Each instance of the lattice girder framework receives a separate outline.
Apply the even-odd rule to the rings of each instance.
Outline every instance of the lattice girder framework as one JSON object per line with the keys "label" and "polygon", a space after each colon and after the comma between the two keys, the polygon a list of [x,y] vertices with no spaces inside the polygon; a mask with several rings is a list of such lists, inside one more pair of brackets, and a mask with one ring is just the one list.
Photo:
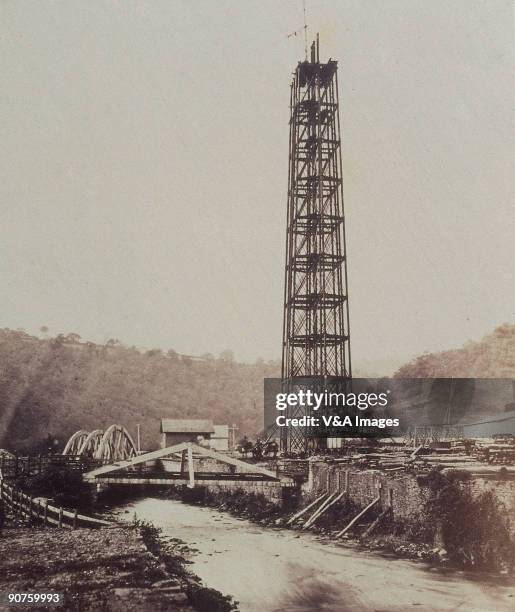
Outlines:
{"label": "lattice girder framework", "polygon": [[133,440],[129,433],[123,426],[117,425],[111,425],[104,431],[99,429],[91,432],[80,430],[74,433],[68,441],[63,451],[63,455],[74,455],[92,458],[104,462],[106,462],[129,459],[137,455],[137,450]]}
{"label": "lattice girder framework", "polygon": [[[328,383],[335,389],[345,387],[351,376],[351,366],[346,256],[337,70],[337,61],[319,62],[318,41],[311,46],[311,60],[298,63],[291,86],[288,200],[284,308],[282,370],[283,385],[288,389],[299,388],[299,381],[315,381],[322,387]],[[306,448],[309,431],[291,430],[283,439],[283,450],[302,450]],[[288,416],[302,416],[304,409],[291,409]]]}
{"label": "lattice girder framework", "polygon": [[87,457],[93,458],[96,454],[101,443],[104,432],[103,430],[98,429],[89,433],[87,437],[84,441],[77,454]]}
{"label": "lattice girder framework", "polygon": [[129,433],[123,426],[117,425],[111,425],[104,433],[94,457],[104,462],[129,459],[137,454],[136,446]]}
{"label": "lattice girder framework", "polygon": [[87,438],[90,432],[83,430],[77,430],[69,439],[63,451],[62,455],[80,455],[80,450]]}

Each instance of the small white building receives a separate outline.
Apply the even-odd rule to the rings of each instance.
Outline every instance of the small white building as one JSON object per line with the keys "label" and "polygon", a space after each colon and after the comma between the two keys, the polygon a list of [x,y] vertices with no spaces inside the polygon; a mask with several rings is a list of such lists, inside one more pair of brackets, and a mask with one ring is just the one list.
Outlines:
{"label": "small white building", "polygon": [[214,433],[212,433],[209,440],[209,444],[210,448],[218,451],[225,452],[229,450],[229,425],[213,425]]}
{"label": "small white building", "polygon": [[213,434],[215,430],[210,419],[162,419],[160,431],[162,436],[161,447],[164,448],[184,442],[191,442],[198,443],[203,440],[208,440]]}

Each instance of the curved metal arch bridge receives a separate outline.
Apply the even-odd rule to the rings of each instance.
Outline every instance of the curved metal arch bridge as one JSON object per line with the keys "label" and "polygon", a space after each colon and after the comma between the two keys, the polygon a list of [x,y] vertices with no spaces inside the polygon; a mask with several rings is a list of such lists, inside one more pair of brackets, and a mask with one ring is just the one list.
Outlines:
{"label": "curved metal arch bridge", "polygon": [[114,424],[110,426],[105,430],[97,429],[90,432],[83,430],[79,430],[72,435],[68,441],[63,451],[62,455],[70,455],[93,459],[105,462],[113,462],[123,460],[129,460],[137,455],[137,451],[136,446],[130,434],[124,426]]}

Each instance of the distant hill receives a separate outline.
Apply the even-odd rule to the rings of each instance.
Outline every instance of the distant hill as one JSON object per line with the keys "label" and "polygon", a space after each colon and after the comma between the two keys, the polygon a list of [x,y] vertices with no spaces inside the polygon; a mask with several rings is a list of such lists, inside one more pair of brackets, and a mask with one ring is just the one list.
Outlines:
{"label": "distant hill", "polygon": [[[18,451],[37,450],[49,434],[59,439],[62,445],[77,429],[104,428],[113,423],[125,425],[134,435],[137,423],[141,424],[143,448],[156,448],[159,438],[159,422],[161,418],[209,418],[216,424],[236,424],[238,438],[244,434],[252,436],[262,429],[263,378],[280,376],[280,363],[259,360],[252,364],[236,363],[229,350],[217,358],[210,355],[199,357],[180,355],[172,350],[165,353],[158,349],[142,351],[111,340],[105,346],[83,341],[76,334],[60,335],[55,338],[40,339],[22,332],[5,329],[0,331],[0,447]],[[422,355],[397,370],[395,378],[455,377],[515,378],[515,326],[504,324],[479,342],[470,342],[460,349]]]}
{"label": "distant hill", "polygon": [[515,378],[515,325],[503,324],[495,329],[493,333],[486,336],[479,342],[469,342],[462,348],[435,353],[424,354],[398,369],[394,376],[398,378],[424,378],[428,377],[455,378]]}
{"label": "distant hill", "polygon": [[135,348],[126,347],[114,340],[104,345],[82,342],[76,334],[41,340],[24,332],[5,329],[0,331],[0,446],[13,450],[34,450],[50,434],[64,443],[71,434],[79,429],[104,428],[113,423],[123,424],[134,435],[137,423],[141,424],[142,444],[144,448],[156,447],[159,439],[159,422],[162,417],[210,418],[216,424],[237,424],[237,436],[254,435],[263,428],[263,377],[279,376],[279,363],[259,360],[253,364],[242,364],[235,361],[228,350],[218,358],[208,354],[200,358],[181,355],[172,350],[165,354],[159,349],[143,352]]}
{"label": "distant hill", "polygon": [[[515,377],[515,325],[504,324],[478,342],[468,342],[463,348],[423,355],[403,366],[393,376],[402,384],[402,379],[438,379],[417,382],[410,386],[403,385],[404,401],[410,407],[410,413],[417,425],[448,423],[448,419],[462,424],[482,422],[514,410],[515,386],[512,381]],[[510,428],[506,423],[506,432]]]}

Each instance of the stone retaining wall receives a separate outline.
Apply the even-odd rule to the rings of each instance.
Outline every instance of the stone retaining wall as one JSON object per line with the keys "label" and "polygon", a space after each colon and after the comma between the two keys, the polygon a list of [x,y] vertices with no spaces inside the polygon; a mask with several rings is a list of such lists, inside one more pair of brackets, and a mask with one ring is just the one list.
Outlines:
{"label": "stone retaining wall", "polygon": [[[430,496],[430,492],[428,488],[419,484],[416,474],[401,472],[386,473],[379,470],[351,468],[347,466],[321,461],[310,461],[308,482],[303,486],[303,494],[308,498],[314,498],[326,492],[347,491],[348,498],[360,507],[365,507],[379,495],[381,507],[385,509],[391,505],[396,517],[407,518],[419,512]],[[462,486],[469,487],[476,496],[487,491],[492,491],[505,508],[511,522],[515,527],[515,480],[503,477],[500,472],[495,478],[491,477],[471,476],[470,480],[463,481]]]}
{"label": "stone retaining wall", "polygon": [[378,470],[362,470],[320,462],[310,462],[310,472],[308,481],[303,487],[303,493],[309,497],[315,497],[327,492],[333,493],[347,491],[348,498],[360,507],[364,507],[380,495],[380,504],[383,509],[391,506],[396,517],[407,517],[420,511],[428,496],[427,491],[418,484],[416,476],[411,474],[402,474],[388,475]]}

